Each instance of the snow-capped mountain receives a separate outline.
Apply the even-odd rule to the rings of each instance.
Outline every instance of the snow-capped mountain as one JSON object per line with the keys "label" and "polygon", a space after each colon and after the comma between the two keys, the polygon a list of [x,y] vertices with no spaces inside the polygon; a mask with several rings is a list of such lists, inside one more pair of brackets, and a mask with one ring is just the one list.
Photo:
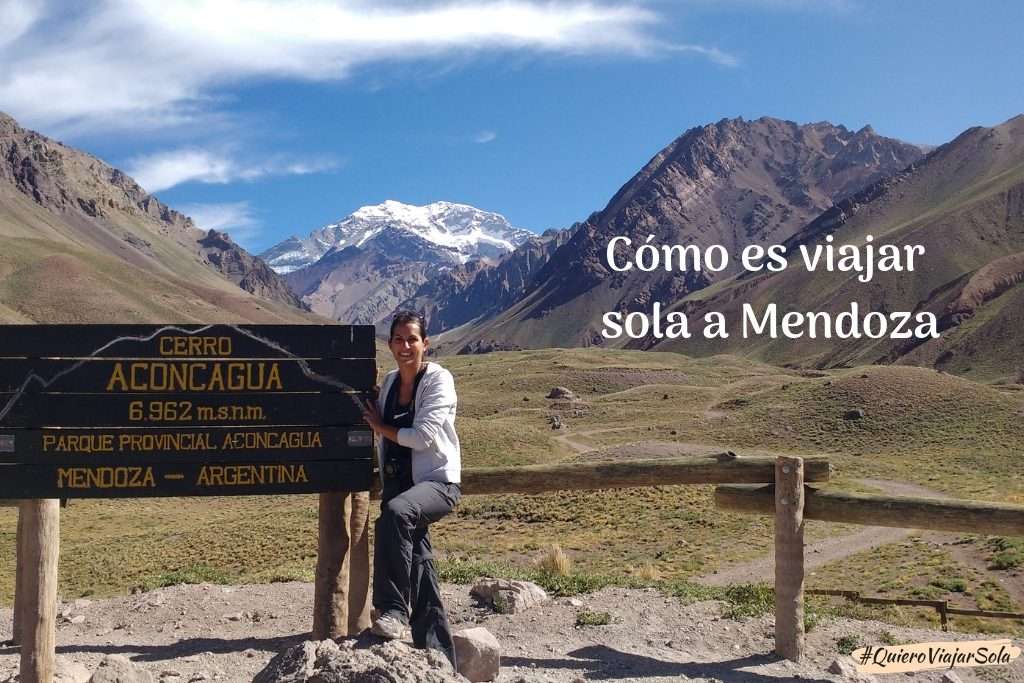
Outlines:
{"label": "snow-capped mountain", "polygon": [[[314,264],[330,252],[354,246],[365,249],[377,246],[373,242],[386,242],[389,249],[404,251],[403,246],[415,245],[415,260],[428,260],[436,263],[458,265],[478,257],[495,258],[511,251],[528,239],[533,233],[512,226],[503,216],[467,205],[441,201],[422,206],[415,206],[389,200],[379,205],[362,207],[344,219],[315,231],[306,238],[291,237],[260,255],[274,270],[281,274],[290,273]],[[402,245],[406,237],[411,245]],[[432,252],[424,259],[424,250]]]}
{"label": "snow-capped mountain", "polygon": [[424,206],[414,206],[388,200],[380,205],[363,207],[341,221],[321,228],[304,239],[293,237],[260,255],[273,269],[282,274],[290,287],[314,312],[351,324],[377,323],[388,318],[399,304],[410,297],[429,279],[456,267],[481,259],[496,261],[532,237],[533,233],[513,227],[503,216],[463,204],[437,202]]}

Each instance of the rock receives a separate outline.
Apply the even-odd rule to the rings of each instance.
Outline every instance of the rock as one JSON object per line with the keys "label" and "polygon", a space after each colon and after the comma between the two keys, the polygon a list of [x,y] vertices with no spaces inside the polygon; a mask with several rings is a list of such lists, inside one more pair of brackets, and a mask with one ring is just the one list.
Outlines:
{"label": "rock", "polygon": [[318,643],[314,641],[307,641],[274,656],[270,661],[253,679],[253,683],[303,683],[313,674],[316,663],[316,651]]}
{"label": "rock", "polygon": [[278,654],[253,679],[253,683],[305,683],[310,680],[319,683],[379,683],[399,680],[403,683],[465,683],[465,679],[455,673],[447,659],[438,651],[413,649],[401,641],[380,642],[379,638],[368,635],[344,642],[340,645],[332,640],[304,642]]}
{"label": "rock", "polygon": [[150,672],[136,665],[125,656],[117,655],[107,655],[100,663],[98,667],[89,680],[89,683],[153,683],[153,678]]}
{"label": "rock", "polygon": [[571,400],[575,398],[575,394],[569,388],[557,386],[553,388],[545,398],[554,399],[560,399]]}
{"label": "rock", "polygon": [[62,657],[57,657],[54,678],[54,683],[88,683],[92,675],[90,670],[85,665],[68,660]]}
{"label": "rock", "polygon": [[83,615],[77,615],[68,619],[68,622],[73,625],[83,624],[87,618]]}
{"label": "rock", "polygon": [[236,613],[228,614],[224,618],[229,621],[240,621],[245,617],[241,611]]}
{"label": "rock", "polygon": [[856,668],[852,659],[845,657],[835,659],[828,667],[826,671],[841,676],[843,680],[850,681],[857,683],[873,683],[876,679],[872,676],[859,672]]}
{"label": "rock", "polygon": [[466,677],[471,682],[493,681],[498,677],[500,670],[500,645],[495,637],[486,628],[478,627],[459,631],[453,634],[454,643],[459,673]]}
{"label": "rock", "polygon": [[963,683],[963,681],[958,674],[952,671],[946,671],[940,679],[941,683]]}
{"label": "rock", "polygon": [[514,614],[523,612],[534,606],[548,601],[548,597],[545,591],[539,586],[531,582],[516,580],[485,578],[478,581],[471,589],[471,594],[490,603],[499,613]]}
{"label": "rock", "polygon": [[865,410],[858,408],[846,411],[843,416],[845,420],[857,420],[865,418]]}

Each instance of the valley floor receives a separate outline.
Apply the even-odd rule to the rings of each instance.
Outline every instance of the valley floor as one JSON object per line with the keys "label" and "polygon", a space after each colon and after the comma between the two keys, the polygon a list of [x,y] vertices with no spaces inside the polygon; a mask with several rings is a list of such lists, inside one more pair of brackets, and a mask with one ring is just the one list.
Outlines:
{"label": "valley floor", "polygon": [[[775,680],[840,681],[840,677],[825,671],[839,655],[840,644],[871,645],[981,639],[979,635],[897,627],[873,621],[826,619],[816,624],[807,636],[807,657],[799,666],[773,657],[772,616],[724,618],[721,603],[710,601],[687,603],[652,590],[609,588],[570,599],[560,598],[519,615],[499,615],[475,603],[466,585],[444,585],[444,592],[455,630],[482,625],[495,634],[502,646],[502,673],[498,683],[517,681],[563,683],[578,681],[675,681],[688,680],[765,682]],[[149,670],[162,683],[201,681],[247,682],[279,651],[305,639],[311,622],[313,585],[293,582],[268,585],[234,587],[207,584],[171,587],[131,596],[68,605],[57,634],[58,656],[94,668],[105,654],[122,654]],[[1023,657],[1009,666],[956,670],[964,681],[1024,681]],[[11,677],[17,668],[17,650],[0,647],[0,682]],[[577,615],[585,611],[610,613],[610,625],[575,627]],[[11,610],[0,610],[0,639],[10,634]],[[940,681],[942,672],[916,673],[916,681]]]}

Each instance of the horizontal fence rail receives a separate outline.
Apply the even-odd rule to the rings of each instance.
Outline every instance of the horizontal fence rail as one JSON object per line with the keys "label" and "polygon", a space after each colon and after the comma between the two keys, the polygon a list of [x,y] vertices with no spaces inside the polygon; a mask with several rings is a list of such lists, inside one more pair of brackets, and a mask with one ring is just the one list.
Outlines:
{"label": "horizontal fence rail", "polygon": [[806,589],[806,594],[839,597],[862,604],[927,607],[935,609],[940,616],[940,621],[943,631],[948,630],[948,615],[971,616],[975,617],[1007,619],[1024,621],[1024,613],[962,608],[953,607],[949,605],[948,601],[906,598],[887,598],[875,596],[862,596],[860,592],[847,590],[813,589]]}
{"label": "horizontal fence rail", "polygon": [[[731,452],[707,456],[665,458],[611,462],[584,463],[579,462],[511,467],[467,468],[462,471],[462,493],[469,495],[510,493],[533,494],[563,490],[591,490],[668,485],[732,483],[766,483],[775,481],[775,458],[764,456],[738,456]],[[810,481],[827,481],[832,473],[827,459],[809,458],[805,460],[805,480]]]}
{"label": "horizontal fence rail", "polygon": [[[909,528],[1015,536],[1024,536],[1024,506],[988,502],[947,499],[869,495],[820,490],[814,487],[805,487],[805,518],[824,521],[886,527]],[[774,486],[725,486],[716,487],[715,502],[718,507],[739,512],[758,514],[775,514]]]}

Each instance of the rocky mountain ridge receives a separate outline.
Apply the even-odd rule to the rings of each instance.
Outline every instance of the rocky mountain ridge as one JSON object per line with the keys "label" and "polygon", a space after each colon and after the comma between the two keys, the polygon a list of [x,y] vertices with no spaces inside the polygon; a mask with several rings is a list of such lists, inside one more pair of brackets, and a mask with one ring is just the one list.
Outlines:
{"label": "rocky mountain ridge", "polygon": [[416,290],[413,296],[399,304],[398,308],[414,310],[425,313],[432,334],[444,332],[478,319],[496,315],[510,306],[534,284],[534,278],[555,251],[568,241],[577,225],[565,230],[550,230],[539,236],[534,236],[494,264],[479,260],[447,270],[428,280]]}
{"label": "rocky mountain ridge", "polygon": [[[870,184],[898,172],[924,155],[920,147],[877,135],[869,126],[856,131],[825,122],[803,125],[766,117],[752,121],[729,119],[691,129],[663,149],[614,195],[605,209],[590,216],[535,274],[532,285],[503,313],[453,332],[447,340],[455,346],[488,339],[529,347],[602,344],[600,317],[606,311],[645,310],[655,301],[675,301],[735,273],[740,250],[749,244],[783,243],[819,214]],[[606,248],[612,236],[630,237],[632,245],[620,253],[625,260],[652,235],[655,245],[723,245],[729,253],[734,266],[724,272],[612,272],[605,263]]]}
{"label": "rocky mountain ridge", "polygon": [[[222,234],[212,235],[197,228],[191,219],[157,200],[123,172],[88,154],[20,126],[14,119],[0,112],[0,232],[6,247],[0,263],[0,318],[18,322],[36,321],[123,322],[156,319],[163,321],[191,319],[190,309],[199,320],[223,315],[211,311],[223,306],[245,321],[292,316],[276,307],[289,307],[301,315],[302,305],[277,274]],[[273,314],[258,302],[272,303]]]}
{"label": "rocky mountain ridge", "polygon": [[688,297],[674,305],[696,317],[715,309],[734,321],[743,302],[760,307],[774,301],[785,305],[787,310],[838,313],[856,301],[863,310],[931,312],[939,322],[940,338],[928,340],[740,339],[735,337],[710,344],[700,340],[674,341],[636,340],[630,346],[696,353],[741,353],[779,364],[794,363],[824,367],[870,363],[904,363],[929,366],[982,379],[1011,378],[1024,361],[1019,332],[1024,328],[1024,116],[1018,116],[995,127],[974,127],[929,153],[927,157],[841,201],[796,232],[786,244],[789,249],[822,243],[830,236],[837,243],[862,244],[869,233],[877,244],[922,245],[926,251],[914,272],[879,272],[870,283],[859,283],[851,273],[810,272],[799,263],[775,275],[743,273],[722,284],[712,295]]}

